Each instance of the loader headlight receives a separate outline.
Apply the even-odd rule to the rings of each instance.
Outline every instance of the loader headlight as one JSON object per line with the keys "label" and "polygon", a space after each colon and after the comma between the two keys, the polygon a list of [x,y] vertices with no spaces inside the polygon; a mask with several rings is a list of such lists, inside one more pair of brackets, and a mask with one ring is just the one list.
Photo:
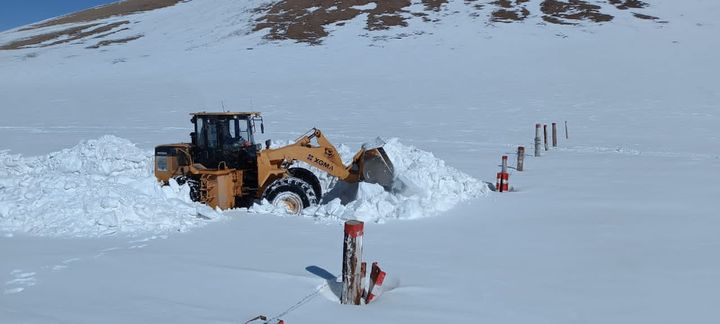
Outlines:
{"label": "loader headlight", "polygon": [[157,170],[162,171],[168,171],[168,167],[167,156],[157,156],[155,157],[156,161],[156,166]]}

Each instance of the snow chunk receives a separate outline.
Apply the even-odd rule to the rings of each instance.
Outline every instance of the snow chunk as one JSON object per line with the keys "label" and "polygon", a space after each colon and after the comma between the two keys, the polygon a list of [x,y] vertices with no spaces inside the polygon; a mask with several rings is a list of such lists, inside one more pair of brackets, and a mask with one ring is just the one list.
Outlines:
{"label": "snow chunk", "polygon": [[112,136],[105,136],[100,139],[85,141],[72,148],[39,157],[26,158],[0,151],[0,230],[24,232],[32,235],[88,237],[108,235],[119,233],[131,234],[182,231],[204,224],[209,219],[219,219],[222,215],[206,206],[189,201],[189,187],[173,184],[163,187],[154,179],[152,152],[141,150],[127,140]]}

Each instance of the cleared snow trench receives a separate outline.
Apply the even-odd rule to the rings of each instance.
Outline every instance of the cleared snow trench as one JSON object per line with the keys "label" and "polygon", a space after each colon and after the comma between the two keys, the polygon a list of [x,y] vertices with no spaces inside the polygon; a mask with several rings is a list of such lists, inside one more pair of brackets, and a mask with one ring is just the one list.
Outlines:
{"label": "cleared snow trench", "polygon": [[[38,157],[25,157],[0,150],[0,232],[21,232],[41,236],[74,236],[81,237],[111,235],[117,233],[133,234],[184,231],[224,217],[223,213],[189,200],[189,187],[174,184],[162,187],[154,179],[152,151],[141,150],[128,140],[112,136],[105,136],[95,140],[84,141],[72,148]],[[390,194],[379,185],[363,183],[352,185],[340,182],[325,174],[317,173],[326,194],[322,204],[305,210],[304,215],[330,220],[356,219],[379,222],[389,219],[407,219],[435,215],[451,208],[459,202],[483,196],[488,190],[484,183],[448,166],[430,153],[402,144],[396,139],[391,139],[384,148],[395,165],[398,188]],[[264,213],[276,212],[272,206],[265,202],[249,208],[249,212]],[[342,144],[339,149],[344,158],[350,159],[353,152]]]}

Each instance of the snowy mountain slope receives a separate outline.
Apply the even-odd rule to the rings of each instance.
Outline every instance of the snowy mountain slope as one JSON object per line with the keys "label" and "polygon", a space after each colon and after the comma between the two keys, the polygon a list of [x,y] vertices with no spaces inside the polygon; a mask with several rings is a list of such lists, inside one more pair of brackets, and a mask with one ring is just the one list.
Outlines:
{"label": "snowy mountain slope", "polygon": [[[608,24],[619,18],[630,18],[667,23],[659,18],[645,13],[649,3],[632,0],[618,0],[598,1],[594,4],[581,0],[566,2],[553,0],[515,1],[377,1],[361,0],[327,1],[227,1],[131,0],[98,7],[5,32],[0,35],[0,50],[34,49],[64,45],[94,49],[131,42],[149,35],[158,36],[176,35],[187,40],[199,40],[197,36],[186,31],[197,29],[223,39],[252,34],[261,35],[266,40],[290,40],[320,45],[335,29],[345,29],[346,24],[354,20],[365,21],[364,32],[357,34],[377,40],[395,39],[432,33],[432,26],[457,19],[470,17],[478,27],[515,22],[566,25],[591,24]],[[163,14],[171,14],[174,18],[184,14],[183,26],[178,26],[159,17]]]}
{"label": "snowy mountain slope", "polygon": [[[194,1],[143,14],[145,27],[132,31],[147,33],[146,37],[124,45],[93,51],[80,46],[65,46],[0,52],[0,66],[10,82],[20,86],[19,93],[4,96],[7,107],[24,107],[7,118],[2,132],[33,137],[40,132],[52,132],[51,144],[43,149],[25,147],[25,153],[45,153],[68,147],[91,134],[95,139],[110,130],[136,129],[129,140],[147,145],[157,142],[146,139],[152,134],[163,136],[168,143],[186,135],[187,120],[176,108],[184,106],[183,112],[201,109],[219,109],[221,100],[231,107],[282,107],[284,112],[269,121],[284,122],[294,108],[312,106],[327,112],[339,106],[347,108],[360,107],[365,110],[405,109],[415,103],[386,98],[417,98],[417,103],[435,109],[448,105],[460,105],[466,108],[444,117],[461,123],[477,113],[477,106],[503,106],[503,111],[544,106],[549,94],[563,101],[551,103],[585,117],[595,112],[582,111],[584,103],[607,106],[602,113],[613,119],[619,113],[632,115],[634,111],[622,108],[632,100],[641,100],[644,107],[654,106],[657,94],[680,93],[663,104],[669,105],[690,122],[705,123],[691,114],[702,114],[713,105],[702,98],[715,93],[707,86],[714,77],[705,66],[712,66],[715,43],[704,41],[712,38],[712,21],[700,10],[666,2],[651,7],[661,13],[681,12],[685,18],[670,24],[640,23],[632,17],[617,18],[614,24],[576,27],[520,23],[478,28],[473,17],[458,15],[452,23],[431,25],[432,35],[386,42],[355,37],[365,29],[362,20],[353,20],[326,40],[326,47],[310,47],[283,42],[259,47],[262,36],[242,26],[248,19],[250,3],[231,2],[201,8],[203,2]],[[86,112],[102,112],[103,118],[81,128],[64,128],[75,120],[87,120]],[[293,131],[299,134],[316,123],[310,117],[305,125],[284,124],[273,131]],[[33,119],[39,112],[48,116],[42,129],[33,129]],[[700,98],[702,108],[689,108],[681,105],[688,98]],[[364,104],[367,92],[373,94],[376,106]],[[377,122],[398,125],[404,122],[391,117]],[[648,125],[637,133],[656,133],[654,125]],[[322,80],[338,78],[345,82],[334,82],[327,88]],[[332,125],[342,130],[348,120],[340,119]],[[140,118],[136,116],[169,110],[177,111]],[[452,2],[447,10],[460,9],[466,4]],[[10,149],[17,149],[18,137],[8,140]],[[699,90],[691,84],[694,79],[705,80]],[[35,103],[31,94],[38,91],[45,94]],[[660,64],[678,58],[685,61],[675,65]],[[374,72],[373,82],[365,82],[370,70]],[[675,132],[660,132],[658,136],[676,136]],[[83,89],[89,83],[93,84],[93,92]],[[377,135],[395,137],[396,131]],[[526,115],[527,122],[533,123],[536,117]],[[607,78],[631,82],[608,82]],[[583,84],[581,89],[572,88],[572,84]],[[79,108],[80,97],[87,109]],[[360,143],[374,134],[356,140]],[[113,93],[125,94],[110,99]]]}
{"label": "snowy mountain slope", "polygon": [[[570,138],[539,158],[527,157],[525,173],[511,171],[511,184],[518,191],[467,201],[437,217],[367,225],[365,255],[368,262],[378,260],[393,278],[378,302],[362,308],[343,307],[312,265],[336,276],[340,273],[341,226],[304,219],[233,211],[221,220],[185,233],[76,239],[37,238],[15,231],[0,234],[0,319],[12,323],[92,322],[241,323],[259,314],[282,315],[286,323],[446,323],[450,322],[539,323],[639,323],[716,322],[720,316],[715,306],[720,286],[715,198],[719,195],[720,157],[717,104],[719,100],[717,22],[720,7],[713,1],[656,1],[638,12],[669,21],[666,25],[638,18],[603,1],[601,12],[615,16],[611,23],[541,24],[540,1],[525,2],[531,15],[521,22],[488,24],[491,6],[484,6],[484,16],[476,19],[464,1],[443,3],[437,23],[411,17],[407,27],[367,32],[368,17],[362,13],[342,26],[332,26],[319,47],[291,41],[269,41],[248,22],[264,2],[193,1],[134,15],[132,29],[115,37],[145,36],[127,43],[86,50],[90,42],[0,52],[0,148],[27,156],[51,153],[109,134],[130,139],[142,150],[188,138],[188,112],[206,109],[263,110],[268,138],[290,140],[316,125],[335,143],[355,148],[374,136],[394,137],[430,153],[473,178],[493,182],[501,154],[511,154],[519,144],[531,148],[534,124],[568,120]],[[1,34],[2,42],[16,39],[15,31]],[[40,174],[29,182],[43,181]]]}

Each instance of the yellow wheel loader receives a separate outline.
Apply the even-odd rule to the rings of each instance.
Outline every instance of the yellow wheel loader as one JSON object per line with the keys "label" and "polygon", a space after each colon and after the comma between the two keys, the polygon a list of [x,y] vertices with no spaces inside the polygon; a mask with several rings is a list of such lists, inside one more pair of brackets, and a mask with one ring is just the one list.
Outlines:
{"label": "yellow wheel loader", "polygon": [[266,199],[274,205],[294,214],[300,213],[303,209],[320,203],[323,195],[319,180],[310,170],[297,166],[297,161],[304,162],[343,181],[353,183],[361,181],[379,184],[389,190],[393,186],[394,168],[382,146],[363,146],[355,155],[349,165],[345,166],[337,150],[318,129],[313,129],[299,138],[292,144],[278,148],[270,148],[270,139],[264,145],[255,143],[256,125],[260,123],[260,131],[264,133],[263,120],[259,112],[231,112],[213,113],[202,112],[191,114],[194,131],[190,133],[191,143],[159,145],[155,149],[155,177],[166,185],[172,178],[181,185],[186,183],[190,186],[192,199],[216,208],[226,209],[249,206],[256,200]]}

